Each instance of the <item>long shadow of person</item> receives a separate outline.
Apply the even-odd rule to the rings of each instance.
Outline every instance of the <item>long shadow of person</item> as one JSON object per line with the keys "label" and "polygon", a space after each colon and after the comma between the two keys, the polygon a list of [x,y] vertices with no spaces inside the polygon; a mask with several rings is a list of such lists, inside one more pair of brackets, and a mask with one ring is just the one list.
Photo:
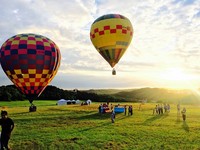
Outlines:
{"label": "long shadow of person", "polygon": [[182,128],[187,132],[189,132],[189,127],[186,122],[187,121],[183,121]]}
{"label": "long shadow of person", "polygon": [[181,123],[181,116],[179,115],[177,115],[177,121],[175,122],[180,123]]}
{"label": "long shadow of person", "polygon": [[145,125],[151,124],[153,122],[160,119],[163,119],[169,116],[167,114],[163,114],[161,115],[157,115],[149,118],[145,120],[142,124]]}

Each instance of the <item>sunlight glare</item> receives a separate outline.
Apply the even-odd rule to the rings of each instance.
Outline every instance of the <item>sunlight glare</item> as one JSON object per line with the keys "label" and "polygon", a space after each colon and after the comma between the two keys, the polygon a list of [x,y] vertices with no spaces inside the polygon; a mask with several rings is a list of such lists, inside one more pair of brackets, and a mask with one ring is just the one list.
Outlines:
{"label": "sunlight glare", "polygon": [[166,79],[164,80],[177,81],[188,81],[193,79],[193,77],[182,70],[178,68],[171,68],[169,69],[168,69],[162,73],[161,74],[161,78]]}
{"label": "sunlight glare", "polygon": [[196,82],[197,78],[193,74],[186,72],[186,70],[179,68],[168,68],[166,69],[161,72],[160,72],[159,76],[160,82],[161,82],[166,86],[172,88],[181,89],[179,88],[184,89],[193,89],[197,88]]}

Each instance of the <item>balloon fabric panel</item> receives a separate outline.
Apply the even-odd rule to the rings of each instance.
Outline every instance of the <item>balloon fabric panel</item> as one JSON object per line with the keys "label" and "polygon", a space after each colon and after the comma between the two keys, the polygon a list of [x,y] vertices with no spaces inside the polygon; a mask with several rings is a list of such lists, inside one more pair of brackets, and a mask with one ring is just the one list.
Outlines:
{"label": "balloon fabric panel", "polygon": [[57,59],[58,55],[60,60],[60,52],[58,48],[53,41],[45,37],[40,35],[30,34],[21,34],[14,36],[9,39],[2,45],[1,50],[1,65],[4,71],[12,82],[16,85],[20,91],[29,96],[33,95],[34,96],[38,96],[45,88],[55,75],[57,71],[59,64]]}
{"label": "balloon fabric panel", "polygon": [[129,45],[132,38],[133,33],[131,25],[129,20],[119,19],[117,19],[113,18],[115,19],[103,20],[92,25],[91,32],[90,36],[93,44],[94,44],[94,46],[98,48],[101,47],[115,45],[117,41],[118,42],[126,42],[128,46]]}
{"label": "balloon fabric panel", "polygon": [[123,53],[126,51],[122,49],[108,49],[106,50],[100,50],[100,53],[105,60],[109,63],[111,67],[114,67],[117,62],[118,64],[118,62],[123,55]]}
{"label": "balloon fabric panel", "polygon": [[115,14],[109,14],[98,18],[94,22],[91,27],[90,36],[91,40],[93,44],[97,50],[102,56],[110,65],[112,67],[114,67],[118,62],[125,52],[129,45],[132,39],[133,33],[133,29],[130,21],[125,17],[121,15]]}

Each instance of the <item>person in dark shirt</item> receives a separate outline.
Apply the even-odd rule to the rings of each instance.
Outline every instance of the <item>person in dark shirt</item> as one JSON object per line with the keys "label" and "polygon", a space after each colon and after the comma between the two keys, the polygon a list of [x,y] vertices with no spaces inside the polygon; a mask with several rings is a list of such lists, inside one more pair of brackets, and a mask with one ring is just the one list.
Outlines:
{"label": "person in dark shirt", "polygon": [[1,115],[0,124],[2,128],[1,135],[1,150],[4,150],[4,148],[7,150],[9,150],[8,144],[11,134],[11,133],[14,128],[14,123],[12,119],[8,117],[8,115],[7,111],[1,111]]}
{"label": "person in dark shirt", "polygon": [[186,119],[186,108],[184,107],[182,111],[181,110],[183,121],[187,120]]}

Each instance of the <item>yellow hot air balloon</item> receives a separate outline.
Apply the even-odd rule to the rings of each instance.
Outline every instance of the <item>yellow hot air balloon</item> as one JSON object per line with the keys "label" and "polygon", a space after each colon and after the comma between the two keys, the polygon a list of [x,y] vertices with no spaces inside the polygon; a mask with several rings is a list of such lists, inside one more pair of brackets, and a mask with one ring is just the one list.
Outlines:
{"label": "yellow hot air balloon", "polygon": [[131,23],[129,19],[119,14],[106,14],[96,19],[91,26],[90,33],[90,38],[94,46],[101,55],[110,65],[113,69],[113,70],[112,74],[115,75],[116,73],[115,69],[113,68],[119,61],[127,49],[131,42],[133,35],[133,28]]}

